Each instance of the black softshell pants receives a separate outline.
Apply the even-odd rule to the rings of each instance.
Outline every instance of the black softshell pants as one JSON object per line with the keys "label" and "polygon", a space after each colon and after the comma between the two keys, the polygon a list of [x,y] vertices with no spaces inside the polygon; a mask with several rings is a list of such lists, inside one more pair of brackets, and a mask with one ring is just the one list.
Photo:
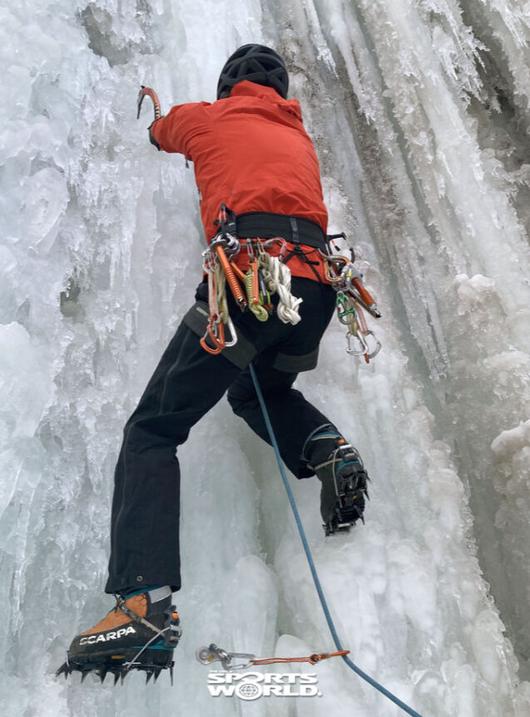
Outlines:
{"label": "black softshell pants", "polygon": [[275,314],[266,322],[260,323],[248,312],[242,313],[232,305],[230,312],[240,336],[241,348],[228,359],[224,353],[213,357],[200,347],[196,318],[207,314],[205,286],[200,285],[196,298],[200,300],[190,311],[166,349],[136,409],[125,426],[123,441],[116,468],[111,524],[111,553],[106,591],[112,593],[145,585],[170,585],[175,591],[181,587],[179,547],[180,475],[176,447],[184,443],[193,425],[216,404],[228,389],[228,399],[233,409],[263,440],[270,442],[247,364],[252,360],[263,391],[283,460],[292,473],[300,479],[313,474],[302,457],[302,450],[309,434],[330,421],[292,387],[299,370],[307,370],[315,365],[320,340],[331,318],[335,302],[335,291],[330,287],[308,279],[292,278],[292,294],[304,298],[299,311],[303,320],[295,326],[281,323]]}

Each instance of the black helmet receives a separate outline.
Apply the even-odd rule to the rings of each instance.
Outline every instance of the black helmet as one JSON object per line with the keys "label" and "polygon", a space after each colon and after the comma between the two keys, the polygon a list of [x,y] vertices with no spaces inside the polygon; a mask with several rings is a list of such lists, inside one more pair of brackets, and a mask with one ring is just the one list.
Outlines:
{"label": "black helmet", "polygon": [[247,44],[236,50],[227,61],[221,72],[217,89],[217,99],[219,99],[231,90],[234,85],[241,81],[246,80],[274,88],[283,98],[287,98],[289,79],[286,66],[281,56],[272,49],[258,44]]}

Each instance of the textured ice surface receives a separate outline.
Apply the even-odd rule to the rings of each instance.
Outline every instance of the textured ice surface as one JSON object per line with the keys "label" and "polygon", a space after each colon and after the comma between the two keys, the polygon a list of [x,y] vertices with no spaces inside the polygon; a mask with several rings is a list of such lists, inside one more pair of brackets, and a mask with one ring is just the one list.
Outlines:
{"label": "textured ice surface", "polygon": [[529,15],[520,2],[383,0],[278,2],[192,0],[143,2],[38,0],[1,9],[3,81],[1,164],[0,325],[0,559],[4,666],[0,679],[0,705],[8,717],[81,717],[127,715],[343,714],[394,716],[399,711],[337,662],[318,665],[322,699],[260,701],[252,705],[207,695],[205,668],[194,661],[195,648],[213,641],[227,649],[293,656],[332,647],[269,450],[233,417],[224,401],[196,429],[180,452],[183,472],[182,537],[184,590],[177,596],[185,631],[176,654],[176,685],[145,689],[139,675],[129,678],[126,688],[58,682],[52,677],[73,634],[97,620],[111,604],[104,594],[112,472],[124,422],[188,305],[199,276],[201,237],[193,175],[181,157],[157,154],[147,140],[148,112],[136,123],[134,101],[139,83],[155,85],[164,104],[214,98],[218,73],[228,53],[243,42],[265,40],[285,54],[308,126],[317,143],[333,230],[345,230],[352,236],[367,279],[385,313],[375,327],[385,346],[374,365],[357,367],[346,357],[343,330],[334,324],[324,342],[318,371],[300,378],[299,385],[359,447],[373,479],[366,527],[324,541],[318,513],[318,485],[309,479],[294,486],[338,629],[354,660],[424,714],[439,717],[522,717],[530,713],[528,676],[530,645],[526,611],[530,592],[528,438],[529,377],[528,128]]}

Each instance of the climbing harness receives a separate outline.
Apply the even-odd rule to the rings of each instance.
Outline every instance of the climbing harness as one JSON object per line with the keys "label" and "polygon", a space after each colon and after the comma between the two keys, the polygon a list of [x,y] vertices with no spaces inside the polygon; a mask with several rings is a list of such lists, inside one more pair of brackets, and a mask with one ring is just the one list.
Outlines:
{"label": "climbing harness", "polygon": [[282,461],[276,437],[265,401],[253,364],[249,363],[249,368],[272,447],[274,451],[280,474],[298,530],[314,583],[324,614],[326,621],[338,652],[347,652],[340,656],[350,669],[369,684],[412,717],[422,717],[421,715],[356,665],[348,656],[347,651],[343,650],[316,568],[313,557],[301,519],[293,492],[289,484]]}
{"label": "climbing harness", "polygon": [[[224,349],[237,343],[237,334],[229,314],[226,290],[227,284],[237,306],[242,311],[247,309],[261,322],[267,321],[273,313],[272,294],[278,293],[277,315],[281,322],[294,325],[301,321],[298,308],[303,299],[294,297],[291,292],[291,273],[288,267],[281,263],[280,258],[270,255],[267,250],[277,242],[283,247],[285,240],[281,238],[262,239],[258,238],[238,239],[235,229],[235,216],[223,203],[220,210],[217,222],[219,230],[203,254],[203,269],[208,278],[209,312],[207,329],[200,342],[201,347],[210,354],[217,355]],[[244,273],[233,260],[242,250],[247,251],[249,267]],[[230,334],[230,341],[226,340],[226,328]]]}
{"label": "climbing harness", "polygon": [[331,241],[338,238],[346,238],[344,233],[328,236],[329,253],[320,252],[326,262],[328,280],[336,291],[336,303],[338,320],[347,327],[346,339],[347,343],[347,353],[356,357],[363,357],[367,364],[378,354],[381,348],[381,344],[372,331],[368,329],[364,309],[375,318],[380,318],[381,314],[375,301],[363,283],[363,276],[354,265],[355,259],[354,251],[350,247],[351,259],[331,252]]}
{"label": "climbing harness", "polygon": [[[237,336],[228,312],[226,298],[226,283],[230,289],[237,306],[243,311],[247,309],[261,322],[267,321],[274,311],[270,295],[278,294],[277,316],[283,323],[295,325],[301,320],[299,309],[302,299],[294,297],[291,292],[291,273],[286,261],[299,252],[308,259],[298,243],[287,257],[284,251],[287,241],[279,236],[269,239],[253,238],[239,239],[236,232],[236,216],[223,203],[218,218],[219,231],[203,254],[204,259],[203,268],[208,277],[209,297],[209,318],[206,332],[201,341],[202,348],[214,355],[219,354],[224,348],[237,344]],[[367,364],[380,352],[381,344],[367,325],[364,309],[377,319],[381,314],[374,299],[364,285],[362,275],[354,265],[354,252],[351,248],[351,260],[342,255],[331,253],[331,240],[345,235],[329,235],[327,243],[328,251],[317,250],[326,261],[326,277],[337,293],[336,304],[339,321],[347,327],[347,353],[356,357],[363,357]],[[247,251],[249,267],[245,274],[232,260],[242,250]],[[279,243],[281,247],[279,256],[272,256],[267,250],[275,243]],[[227,327],[231,338],[228,343],[225,338]]]}

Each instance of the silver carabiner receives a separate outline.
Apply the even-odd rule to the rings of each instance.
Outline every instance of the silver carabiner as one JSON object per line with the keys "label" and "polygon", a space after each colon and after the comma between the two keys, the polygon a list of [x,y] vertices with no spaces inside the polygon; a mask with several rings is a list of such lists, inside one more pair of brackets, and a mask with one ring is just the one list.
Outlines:
{"label": "silver carabiner", "polygon": [[237,237],[229,233],[218,233],[211,241],[208,247],[207,252],[213,249],[217,245],[221,245],[223,248],[227,256],[233,256],[240,252],[240,242]]}
{"label": "silver carabiner", "polygon": [[[347,347],[346,351],[349,355],[358,356],[362,356],[366,355],[369,349],[368,345],[364,339],[363,335],[358,331],[354,333],[352,331],[348,331],[346,335]],[[359,348],[352,347],[352,340],[357,341],[359,346]]]}
{"label": "silver carabiner", "polygon": [[240,247],[241,247],[239,239],[232,234],[226,233],[225,236],[226,242],[225,253],[230,256],[234,256],[240,252]]}
{"label": "silver carabiner", "polygon": [[[248,653],[227,652],[213,643],[206,647],[201,647],[196,652],[197,660],[202,664],[208,665],[214,662],[220,662],[225,670],[229,671],[243,669],[252,665],[252,661],[256,655]],[[233,664],[234,658],[239,659],[245,659],[246,661],[240,664]]]}
{"label": "silver carabiner", "polygon": [[[375,335],[371,330],[364,331],[364,336],[372,336],[374,341],[375,345],[372,351],[367,353],[367,358],[370,359],[374,358],[378,354],[382,347],[382,345]],[[365,343],[368,345],[368,342]]]}
{"label": "silver carabiner", "polygon": [[[346,350],[348,354],[359,357],[362,356],[367,360],[374,358],[379,352],[382,346],[380,342],[371,330],[367,330],[362,333],[360,330],[355,333],[348,331],[346,335],[346,338],[348,346]],[[371,336],[375,345],[371,351],[368,341],[364,338],[369,336]],[[351,344],[352,339],[358,342],[359,348],[352,348]]]}
{"label": "silver carabiner", "polygon": [[225,341],[225,348],[229,348],[234,346],[238,343],[238,338],[236,330],[232,320],[228,315],[228,320],[225,325],[229,327],[228,328],[230,333],[231,339],[230,341]]}
{"label": "silver carabiner", "polygon": [[282,251],[286,244],[287,243],[285,239],[281,237],[272,237],[261,242],[262,246],[266,250],[271,247],[275,244],[279,244]]}

